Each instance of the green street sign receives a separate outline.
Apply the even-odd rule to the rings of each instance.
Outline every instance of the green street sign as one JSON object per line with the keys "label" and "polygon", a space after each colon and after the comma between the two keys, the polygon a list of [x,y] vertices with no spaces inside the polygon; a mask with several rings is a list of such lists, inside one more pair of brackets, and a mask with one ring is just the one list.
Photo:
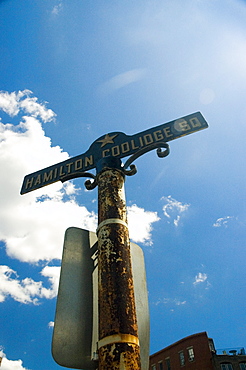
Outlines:
{"label": "green street sign", "polygon": [[186,135],[190,134],[208,127],[209,126],[200,112],[196,112],[187,116],[157,126],[130,136],[120,132],[115,132],[104,135],[92,143],[87,152],[59,163],[25,176],[20,194],[25,194],[29,192],[40,188],[58,181],[63,181],[64,178],[69,179],[80,177],[81,173],[85,173],[90,170],[96,167],[99,160],[106,157],[112,157],[121,158],[135,154],[143,150],[147,151],[159,146],[157,144],[165,143]]}

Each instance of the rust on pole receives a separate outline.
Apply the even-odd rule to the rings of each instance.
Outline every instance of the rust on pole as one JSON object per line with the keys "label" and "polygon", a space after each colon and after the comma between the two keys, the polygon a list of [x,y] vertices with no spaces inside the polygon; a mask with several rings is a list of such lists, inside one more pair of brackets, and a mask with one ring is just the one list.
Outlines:
{"label": "rust on pole", "polygon": [[121,170],[121,160],[112,157],[110,160],[105,159],[101,169],[97,176],[98,190],[98,258],[99,290],[99,340],[98,344],[99,364],[99,370],[119,369],[134,370],[141,369],[140,360],[140,352],[137,325],[132,272],[130,250],[130,245],[128,229],[124,187],[124,174]]}

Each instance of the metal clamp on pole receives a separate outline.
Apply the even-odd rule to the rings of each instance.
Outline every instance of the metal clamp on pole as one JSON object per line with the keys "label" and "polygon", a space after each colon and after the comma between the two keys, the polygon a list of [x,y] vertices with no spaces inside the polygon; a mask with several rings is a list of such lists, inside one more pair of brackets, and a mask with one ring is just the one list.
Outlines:
{"label": "metal clamp on pole", "polygon": [[110,344],[120,343],[124,343],[135,344],[139,345],[139,341],[138,337],[128,334],[122,334],[118,333],[120,334],[116,334],[109,336],[108,336],[102,339],[98,342],[98,349],[99,349]]}
{"label": "metal clamp on pole", "polygon": [[98,236],[98,234],[99,232],[102,227],[109,224],[119,224],[123,225],[128,228],[128,224],[124,221],[120,219],[114,218],[110,219],[107,219],[101,222],[98,226],[96,232]]}

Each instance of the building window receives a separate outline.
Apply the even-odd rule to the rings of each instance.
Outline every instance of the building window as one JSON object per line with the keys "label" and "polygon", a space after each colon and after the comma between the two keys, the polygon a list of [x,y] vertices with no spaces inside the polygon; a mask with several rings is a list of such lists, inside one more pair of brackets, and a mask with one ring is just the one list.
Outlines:
{"label": "building window", "polygon": [[246,370],[246,362],[241,363],[239,364],[240,366],[240,370]]}
{"label": "building window", "polygon": [[[163,362],[161,362],[163,361],[159,362],[159,370],[163,370]],[[246,369],[245,368],[245,370],[246,370]]]}
{"label": "building window", "polygon": [[167,370],[171,370],[170,358],[166,358],[165,361]]}
{"label": "building window", "polygon": [[179,352],[180,365],[183,366],[185,365],[185,361],[184,352],[182,351]]}
{"label": "building window", "polygon": [[216,351],[215,350],[214,343],[212,339],[209,339],[209,347],[211,352],[215,353]]}
{"label": "building window", "polygon": [[225,364],[221,364],[221,370],[233,370],[232,364],[228,363],[223,363]]}
{"label": "building window", "polygon": [[155,363],[154,365],[151,366],[151,369],[153,370],[157,370],[156,367]]}
{"label": "building window", "polygon": [[195,355],[194,356],[194,351],[193,347],[189,347],[188,349],[187,347],[188,354],[188,358],[190,362],[194,361]]}

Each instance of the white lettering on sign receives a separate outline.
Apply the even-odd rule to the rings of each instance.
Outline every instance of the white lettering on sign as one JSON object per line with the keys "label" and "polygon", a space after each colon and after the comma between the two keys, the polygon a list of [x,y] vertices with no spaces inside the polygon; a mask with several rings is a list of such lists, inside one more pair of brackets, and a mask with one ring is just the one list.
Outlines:
{"label": "white lettering on sign", "polygon": [[36,186],[41,184],[42,180],[41,182],[41,175],[38,175],[37,177],[34,185]]}
{"label": "white lettering on sign", "polygon": [[85,161],[84,159],[85,165],[83,166],[87,167],[90,166],[94,164],[93,161],[93,157],[91,154],[89,158],[87,157],[85,157]]}
{"label": "white lettering on sign", "polygon": [[63,166],[60,166],[59,176],[61,177],[67,174],[64,172],[63,171]]}
{"label": "white lettering on sign", "polygon": [[69,162],[71,163],[66,164],[67,168],[67,173],[70,174],[71,172],[71,167],[73,163],[74,162]]}
{"label": "white lettering on sign", "polygon": [[32,188],[34,179],[34,177],[32,177],[26,180],[25,189]]}
{"label": "white lettering on sign", "polygon": [[110,148],[102,150],[102,156],[103,158],[111,156],[116,157],[120,157],[118,156],[127,155],[128,151],[130,153],[129,154],[133,151],[147,146],[156,142],[163,141],[164,141],[168,138],[174,136],[171,132],[171,127],[165,127],[165,128],[158,130],[154,131],[153,133],[149,133],[142,136],[140,136],[134,139],[131,139],[128,141],[123,142],[122,144],[116,145]]}
{"label": "white lettering on sign", "polygon": [[102,152],[102,158],[111,156],[116,157],[120,157],[126,155],[129,151],[129,155],[133,151],[147,146],[154,143],[161,141],[165,142],[166,141],[176,137],[178,135],[172,132],[172,127],[179,133],[185,134],[185,132],[196,128],[202,127],[201,123],[196,116],[188,120],[182,119],[177,120],[172,125],[164,127],[152,132],[124,142],[123,143],[104,150]]}
{"label": "white lettering on sign", "polygon": [[197,117],[192,117],[194,118],[190,118],[188,121],[184,119],[180,119],[175,121],[174,126],[175,130],[179,132],[181,131],[184,132],[188,131],[194,128],[198,128],[203,126],[202,125],[200,121],[199,121]]}
{"label": "white lettering on sign", "polygon": [[200,127],[202,126],[200,122],[197,117],[196,117],[189,119],[189,121],[190,123],[193,128]]}
{"label": "white lettering on sign", "polygon": [[73,161],[70,162],[59,166],[39,174],[26,179],[24,187],[25,190],[30,189],[33,187],[39,187],[39,184],[43,186],[50,183],[57,181],[62,177],[68,174],[71,174],[76,172],[77,171],[86,169],[86,167],[91,166],[93,165],[94,161],[93,155],[89,155],[91,156],[88,156],[83,159],[79,159],[73,162]]}
{"label": "white lettering on sign", "polygon": [[[74,158],[29,175],[25,177],[21,193],[22,194],[60,180],[65,176],[65,181],[68,174],[70,178],[78,172],[93,168],[98,160],[105,157],[123,157],[132,154],[141,149],[148,147],[152,149],[151,145],[157,143],[166,142],[202,129],[208,127],[207,123],[199,112],[192,115],[167,123],[139,133],[133,136],[128,136],[122,133],[112,133],[110,137],[109,133],[102,139],[95,141],[101,143],[102,150],[93,152],[94,145],[91,150],[92,154],[88,153],[88,152]],[[105,149],[106,145],[109,147]]]}
{"label": "white lettering on sign", "polygon": [[43,182],[51,181],[52,179],[53,174],[53,170],[50,170],[48,174],[45,172],[43,176]]}

